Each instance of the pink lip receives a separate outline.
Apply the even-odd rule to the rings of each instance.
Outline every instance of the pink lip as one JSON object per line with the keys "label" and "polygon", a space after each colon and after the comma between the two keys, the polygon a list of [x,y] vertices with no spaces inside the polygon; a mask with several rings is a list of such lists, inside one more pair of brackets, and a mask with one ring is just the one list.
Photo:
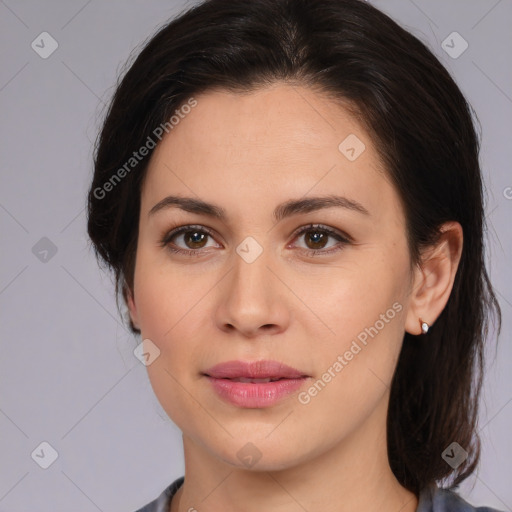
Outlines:
{"label": "pink lip", "polygon": [[279,362],[270,360],[265,360],[250,362],[233,360],[221,363],[210,368],[203,373],[209,376],[216,378],[225,378],[229,379],[242,377],[247,378],[287,378],[292,379],[309,376],[303,372]]}
{"label": "pink lip", "polygon": [[[265,360],[255,362],[229,361],[216,365],[204,372],[214,389],[220,397],[239,407],[252,408],[262,408],[272,406],[285,397],[299,389],[310,376],[280,362]],[[239,378],[260,379],[268,378],[281,379],[273,382],[260,383],[240,382],[230,380]]]}

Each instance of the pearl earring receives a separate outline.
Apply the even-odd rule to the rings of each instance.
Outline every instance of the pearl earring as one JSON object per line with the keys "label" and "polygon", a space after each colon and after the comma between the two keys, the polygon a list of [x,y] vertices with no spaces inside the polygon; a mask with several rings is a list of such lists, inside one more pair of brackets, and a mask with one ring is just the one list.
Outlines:
{"label": "pearl earring", "polygon": [[420,318],[419,317],[419,321],[421,326],[422,334],[427,334],[429,327],[428,323],[424,321]]}

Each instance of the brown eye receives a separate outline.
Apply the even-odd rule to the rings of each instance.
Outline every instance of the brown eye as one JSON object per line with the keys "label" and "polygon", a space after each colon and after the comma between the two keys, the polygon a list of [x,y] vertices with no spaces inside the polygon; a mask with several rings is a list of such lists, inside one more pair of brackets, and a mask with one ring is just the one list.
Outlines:
{"label": "brown eye", "polygon": [[188,231],[184,232],[183,239],[188,248],[193,249],[197,249],[203,247],[209,235],[203,232],[196,230]]}
{"label": "brown eye", "polygon": [[205,247],[206,249],[215,246],[210,243],[208,246],[209,240],[214,241],[212,234],[203,227],[190,226],[184,226],[173,230],[168,233],[161,239],[160,244],[163,247],[167,247],[171,252],[189,255],[195,254],[196,255],[200,254]]}
{"label": "brown eye", "polygon": [[346,245],[351,243],[351,238],[327,227],[311,225],[309,225],[299,231],[296,235],[296,240],[304,240],[303,245],[299,244],[298,248],[303,251],[312,255],[319,254],[324,255],[341,250]]}
{"label": "brown eye", "polygon": [[309,230],[305,236],[306,244],[310,249],[320,249],[324,248],[327,243],[329,236],[323,232],[318,230]]}

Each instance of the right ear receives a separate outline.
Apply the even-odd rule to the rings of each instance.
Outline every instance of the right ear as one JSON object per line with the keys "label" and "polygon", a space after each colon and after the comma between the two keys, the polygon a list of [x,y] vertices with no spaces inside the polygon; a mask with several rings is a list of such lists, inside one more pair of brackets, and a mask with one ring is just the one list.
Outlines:
{"label": "right ear", "polygon": [[138,321],[138,314],[132,290],[127,287],[125,289],[125,298],[128,308],[130,316],[131,321],[135,328],[140,329]]}

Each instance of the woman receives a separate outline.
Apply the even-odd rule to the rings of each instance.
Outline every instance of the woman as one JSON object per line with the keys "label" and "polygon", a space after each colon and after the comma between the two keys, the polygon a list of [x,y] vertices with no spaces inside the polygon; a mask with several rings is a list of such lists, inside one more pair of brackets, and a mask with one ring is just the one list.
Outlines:
{"label": "woman", "polygon": [[93,182],[89,194],[89,234],[99,256],[115,271],[117,286],[127,304],[131,329],[144,340],[139,350],[157,398],[184,435],[185,474],[140,511],[298,510],[475,511],[453,489],[474,471],[480,454],[476,428],[483,353],[491,312],[502,318],[484,263],[482,186],[478,158],[479,145],[467,102],[445,68],[420,41],[372,6],[357,0],[260,0],[253,2],[210,0],[190,9],[161,29],[146,45],[118,86],[98,141]]}

